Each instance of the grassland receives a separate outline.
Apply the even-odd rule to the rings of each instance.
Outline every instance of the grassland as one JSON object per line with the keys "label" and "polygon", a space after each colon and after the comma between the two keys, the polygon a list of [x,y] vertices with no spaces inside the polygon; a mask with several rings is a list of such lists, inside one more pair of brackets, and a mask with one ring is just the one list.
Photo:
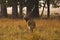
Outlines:
{"label": "grassland", "polygon": [[21,19],[13,19],[1,18],[0,21],[0,40],[60,40],[60,20],[56,19],[34,19],[34,20],[36,23],[36,29],[35,27],[34,32],[31,32],[29,31],[27,23],[26,24],[25,20]]}

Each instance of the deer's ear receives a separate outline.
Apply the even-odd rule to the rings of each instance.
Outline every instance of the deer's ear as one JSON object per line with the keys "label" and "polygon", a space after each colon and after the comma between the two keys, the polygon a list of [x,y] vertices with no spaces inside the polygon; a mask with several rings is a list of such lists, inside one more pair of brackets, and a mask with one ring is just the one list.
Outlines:
{"label": "deer's ear", "polygon": [[30,19],[26,17],[27,18],[24,18],[26,22]]}

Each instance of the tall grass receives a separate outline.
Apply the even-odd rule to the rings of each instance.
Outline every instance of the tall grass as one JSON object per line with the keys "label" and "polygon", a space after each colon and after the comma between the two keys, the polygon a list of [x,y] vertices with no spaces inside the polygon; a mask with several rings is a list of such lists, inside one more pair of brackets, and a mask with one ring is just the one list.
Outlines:
{"label": "tall grass", "polygon": [[60,20],[56,19],[51,20],[49,19],[45,20],[47,19],[34,19],[34,20],[36,23],[36,29],[35,27],[34,32],[31,32],[29,31],[27,23],[23,20],[21,19],[7,19],[3,18],[5,19],[0,19],[0,40],[60,40]]}

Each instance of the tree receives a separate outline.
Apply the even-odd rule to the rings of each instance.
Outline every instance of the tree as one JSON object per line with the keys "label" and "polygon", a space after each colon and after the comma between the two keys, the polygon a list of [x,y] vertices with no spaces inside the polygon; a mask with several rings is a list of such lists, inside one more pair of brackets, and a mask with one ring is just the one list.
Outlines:
{"label": "tree", "polygon": [[[35,13],[33,14],[35,17],[39,17],[39,8],[38,8],[38,4],[39,4],[38,0],[34,0],[35,2],[34,3],[35,4],[35,9],[34,10],[36,10],[33,13]],[[34,14],[35,14],[35,15]]]}
{"label": "tree", "polygon": [[46,0],[47,2],[47,7],[48,7],[47,11],[47,15],[48,19],[50,16],[50,0]]}
{"label": "tree", "polygon": [[1,0],[1,12],[2,16],[7,17],[8,16],[7,13],[6,1],[7,0]]}
{"label": "tree", "polygon": [[27,17],[34,18],[35,17],[39,17],[39,13],[38,4],[38,0],[27,0]]}
{"label": "tree", "polygon": [[23,17],[23,9],[24,5],[23,7],[25,0],[18,0],[19,2],[19,9],[20,9],[19,13],[21,18]]}
{"label": "tree", "polygon": [[17,0],[12,0],[12,14],[13,18],[19,17],[18,16],[17,5]]}

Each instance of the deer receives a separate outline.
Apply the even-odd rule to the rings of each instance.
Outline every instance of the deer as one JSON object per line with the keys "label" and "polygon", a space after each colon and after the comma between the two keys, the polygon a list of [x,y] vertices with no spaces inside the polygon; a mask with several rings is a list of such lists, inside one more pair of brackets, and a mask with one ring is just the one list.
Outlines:
{"label": "deer", "polygon": [[32,33],[34,29],[35,29],[36,25],[35,21],[32,19],[28,18],[24,18],[27,23],[28,27]]}
{"label": "deer", "polygon": [[29,28],[31,32],[33,32],[36,26],[36,24],[34,20],[32,18],[34,17],[30,15],[32,14],[32,13],[35,8],[35,5],[33,5],[33,8],[31,10],[24,18],[27,23],[28,27]]}

